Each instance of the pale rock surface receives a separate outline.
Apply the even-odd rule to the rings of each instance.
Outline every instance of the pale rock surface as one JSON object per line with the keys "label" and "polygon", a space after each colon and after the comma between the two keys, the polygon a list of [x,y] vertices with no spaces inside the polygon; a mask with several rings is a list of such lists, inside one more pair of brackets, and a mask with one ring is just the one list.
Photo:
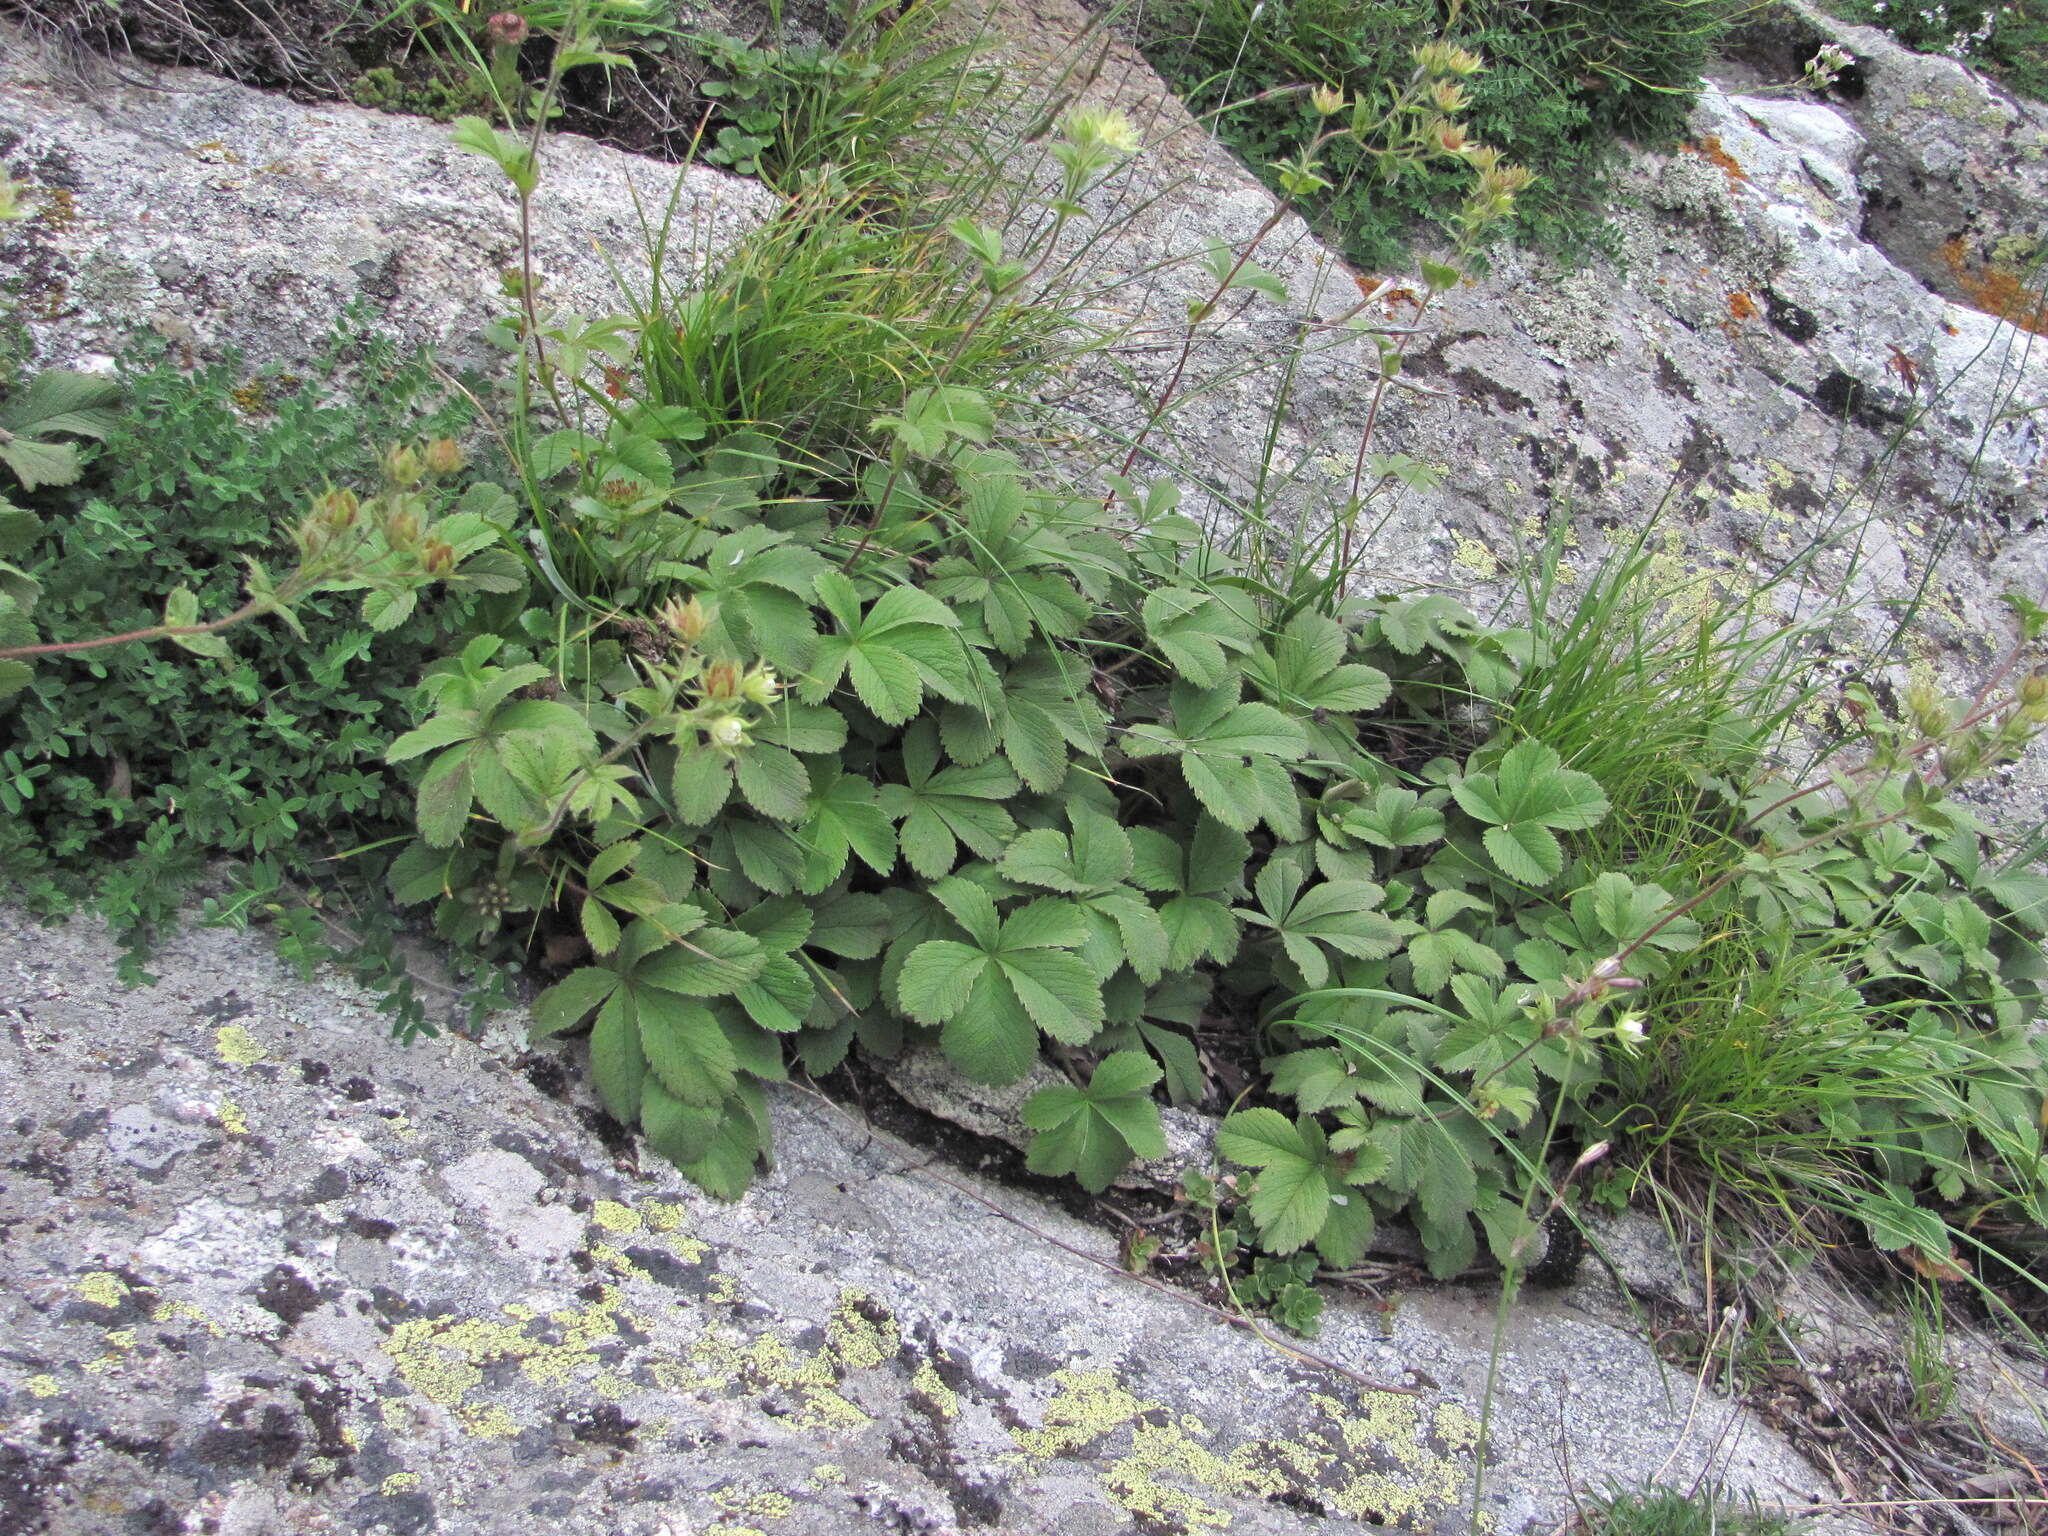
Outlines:
{"label": "pale rock surface", "polygon": [[[1096,1533],[1462,1531],[1495,1317],[1489,1290],[1450,1288],[1396,1296],[1391,1311],[1336,1297],[1315,1351],[1401,1393],[1368,1389],[1118,1273],[1113,1238],[1036,1199],[929,1162],[838,1108],[789,1090],[774,1098],[780,1165],[737,1204],[717,1205],[607,1130],[580,1085],[579,1049],[523,1055],[503,1043],[516,1015],[485,1037],[394,1045],[367,996],[341,980],[301,981],[254,936],[189,930],[152,958],[159,985],[126,993],[114,982],[115,945],[85,922],[49,930],[0,908],[0,1528],[13,1536],[499,1535],[542,1528],[569,1536],[857,1536],[860,1532],[1086,1536]],[[1817,1477],[1773,1431],[1659,1362],[1602,1307],[1567,1292],[1526,1296],[1504,1336],[1485,1502],[1504,1532],[1547,1531],[1569,1508],[1556,1446],[1568,1443],[1573,1478],[1690,1481],[1707,1465],[1773,1503],[1820,1491]],[[169,1103],[196,1137],[138,1164],[131,1127]]]}
{"label": "pale rock surface", "polygon": [[[505,355],[480,339],[484,325],[507,312],[501,275],[519,268],[517,199],[497,166],[454,147],[443,125],[340,105],[307,105],[197,72],[133,66],[85,88],[12,28],[0,23],[0,156],[15,177],[56,196],[55,214],[0,227],[0,279],[10,283],[44,365],[103,366],[138,327],[149,326],[196,358],[234,348],[250,362],[304,362],[344,311],[360,304],[371,324],[410,347],[438,345],[450,366],[503,368]],[[536,274],[548,303],[591,318],[623,307],[613,267],[636,289],[647,276],[641,213],[656,221],[675,197],[667,278],[687,289],[703,265],[772,211],[777,201],[760,186],[703,166],[683,171],[571,136],[553,137],[534,209]]]}

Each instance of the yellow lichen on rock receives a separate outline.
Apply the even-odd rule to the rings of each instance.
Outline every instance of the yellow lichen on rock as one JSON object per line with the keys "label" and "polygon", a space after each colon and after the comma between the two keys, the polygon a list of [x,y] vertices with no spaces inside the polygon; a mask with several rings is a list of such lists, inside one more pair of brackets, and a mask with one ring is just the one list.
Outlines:
{"label": "yellow lichen on rock", "polygon": [[266,1052],[245,1027],[238,1024],[228,1024],[220,1027],[215,1034],[215,1051],[220,1060],[229,1065],[238,1066],[252,1065],[265,1059]]}
{"label": "yellow lichen on rock", "polygon": [[1055,1372],[1056,1393],[1037,1428],[1014,1432],[1024,1473],[1040,1471],[1054,1459],[1077,1457],[1128,1425],[1130,1447],[1108,1458],[1097,1482],[1120,1507],[1142,1519],[1176,1523],[1190,1530],[1228,1528],[1232,1517],[1210,1498],[1220,1495],[1271,1500],[1295,1491],[1312,1494],[1353,1519],[1423,1530],[1461,1500],[1478,1426],[1469,1413],[1453,1404],[1429,1412],[1414,1396],[1365,1391],[1354,1409],[1328,1394],[1312,1394],[1309,1400],[1326,1421],[1293,1437],[1259,1437],[1222,1450],[1205,1424],[1193,1416],[1168,1417],[1162,1405],[1136,1396],[1108,1370]]}
{"label": "yellow lichen on rock", "polygon": [[128,1285],[118,1276],[110,1272],[100,1271],[80,1276],[75,1288],[77,1295],[88,1303],[112,1309],[120,1306],[130,1293]]}

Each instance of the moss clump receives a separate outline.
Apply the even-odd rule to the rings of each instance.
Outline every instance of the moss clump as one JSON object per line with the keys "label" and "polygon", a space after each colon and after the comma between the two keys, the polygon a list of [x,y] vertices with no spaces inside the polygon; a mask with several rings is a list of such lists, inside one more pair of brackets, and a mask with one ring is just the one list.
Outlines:
{"label": "moss clump", "polygon": [[363,71],[349,86],[349,97],[358,105],[374,110],[422,116],[438,122],[451,122],[455,117],[487,111],[491,105],[488,92],[477,78],[454,70],[439,70],[417,77],[402,75],[392,67],[378,66]]}

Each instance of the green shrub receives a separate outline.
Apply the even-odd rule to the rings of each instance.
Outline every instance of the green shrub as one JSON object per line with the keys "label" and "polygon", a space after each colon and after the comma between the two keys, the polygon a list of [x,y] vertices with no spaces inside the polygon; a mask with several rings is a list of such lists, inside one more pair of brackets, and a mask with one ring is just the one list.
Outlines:
{"label": "green shrub", "polygon": [[[1129,1157],[1158,1150],[1152,1084],[1183,1103],[1208,1097],[1188,1025],[1206,1015],[1269,1044],[1258,1101],[1223,1122],[1222,1155],[1257,1171],[1246,1207],[1264,1250],[1355,1263],[1381,1219],[1412,1218],[1441,1274],[1515,1251],[1550,1147],[1643,1136],[1638,1050],[1673,1051],[1736,927],[1768,945],[1827,955],[1835,924],[1852,926],[1855,953],[1835,956],[1830,996],[1881,1042],[1896,1028],[1926,1075],[1893,1118],[1840,1062],[1824,1085],[1845,1164],[1866,1159],[1853,1207],[1885,1244],[1943,1245],[1915,1200],[2035,1199],[2042,1067],[2026,1026],[2037,1010],[2039,883],[1990,863],[1970,821],[1931,802],[1756,810],[1767,756],[1742,731],[1771,729],[1735,703],[1700,713],[1699,800],[1681,808],[1746,876],[1696,916],[1667,872],[1671,785],[1635,796],[1623,828],[1602,785],[1514,722],[1538,718],[1555,652],[1529,631],[1487,627],[1438,594],[1302,607],[1249,579],[1174,512],[1167,487],[1126,494],[1122,528],[1104,527],[1095,505],[1032,489],[1009,457],[974,446],[985,417],[928,399],[896,422],[899,472],[851,488],[811,484],[730,439],[714,450],[662,438],[659,412],[628,413],[580,471],[543,441],[551,505],[581,512],[580,553],[609,574],[603,612],[533,609],[428,672],[424,722],[390,756],[416,761],[420,836],[392,865],[399,900],[432,902],[443,933],[471,940],[510,924],[581,933],[590,955],[538,1002],[542,1033],[592,1027],[592,1070],[607,1106],[714,1192],[737,1194],[768,1146],[760,1084],[783,1076],[786,1049],[814,1074],[836,1068],[856,1039],[881,1053],[926,1038],[977,1080],[1014,1082],[1047,1051],[1076,1068],[1075,1084],[1033,1099],[1034,1165],[1103,1187]],[[594,490],[625,504],[663,486],[716,488],[595,531]],[[1999,714],[1997,742],[2023,738],[2027,717]],[[1649,670],[1689,689],[1678,656]]]}
{"label": "green shrub", "polygon": [[[281,623],[249,625],[225,660],[198,659],[161,646],[131,646],[40,660],[26,688],[0,708],[0,876],[35,909],[53,914],[89,897],[136,946],[184,900],[192,877],[213,858],[240,860],[259,884],[399,830],[409,809],[376,760],[403,720],[418,657],[470,623],[473,598],[458,596],[379,635],[361,616],[362,598],[323,593],[300,605],[303,639]],[[32,616],[41,640],[64,643],[153,625],[176,588],[190,589],[201,612],[222,613],[240,604],[247,558],[270,559],[323,485],[374,482],[380,448],[416,435],[458,432],[471,417],[466,401],[444,397],[427,364],[342,326],[303,378],[266,370],[247,378],[232,361],[187,374],[160,342],[139,343],[121,362],[119,401],[82,479],[21,497],[42,530],[14,559],[39,588]]]}
{"label": "green shrub", "polygon": [[[1272,163],[1292,154],[1312,126],[1311,110],[1300,92],[1270,95],[1291,86],[1324,85],[1370,103],[1383,101],[1412,78],[1415,47],[1442,37],[1482,55],[1488,68],[1467,82],[1463,117],[1474,137],[1540,172],[1536,186],[1519,199],[1510,229],[1521,240],[1568,253],[1582,252],[1604,239],[1601,206],[1620,139],[1665,142],[1679,133],[1713,44],[1745,7],[1742,0],[1562,0],[1535,8],[1498,0],[1418,0],[1364,6],[1341,0],[1175,0],[1144,12],[1145,51],[1198,113],[1213,113],[1216,133],[1274,186]],[[1457,208],[1463,194],[1455,168],[1434,165],[1391,178],[1357,145],[1339,145],[1328,157],[1331,189],[1310,201],[1310,220],[1366,271],[1400,270],[1415,233]]]}
{"label": "green shrub", "polygon": [[1920,4],[1913,0],[1826,0],[1827,9],[1847,21],[1881,27],[1912,49],[1952,57],[1987,72],[2017,94],[2048,101],[2048,0],[1957,0],[1952,4]]}

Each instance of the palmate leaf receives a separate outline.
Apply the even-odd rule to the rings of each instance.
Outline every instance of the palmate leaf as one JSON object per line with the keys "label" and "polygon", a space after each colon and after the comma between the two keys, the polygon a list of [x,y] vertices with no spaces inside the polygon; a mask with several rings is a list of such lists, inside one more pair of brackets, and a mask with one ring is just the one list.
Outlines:
{"label": "palmate leaf", "polygon": [[658,565],[654,574],[684,580],[703,597],[712,616],[700,645],[706,654],[742,661],[761,656],[787,675],[801,676],[811,664],[817,637],[810,604],[817,578],[832,568],[816,549],[791,541],[792,535],[755,524],[716,537],[692,565]]}
{"label": "palmate leaf", "polygon": [[1213,689],[1232,681],[1238,659],[1253,648],[1254,626],[1219,595],[1185,588],[1170,588],[1148,594],[1141,608],[1147,638],[1179,675],[1198,688]]}
{"label": "palmate leaf", "polygon": [[881,786],[879,803],[885,814],[899,822],[898,836],[903,859],[919,874],[934,881],[952,872],[963,844],[979,858],[999,857],[1015,830],[1015,823],[1002,804],[1018,795],[1020,783],[1004,761],[993,758],[977,764],[938,768],[938,732],[934,722],[924,719],[907,731],[902,746],[907,784]]}
{"label": "palmate leaf", "polygon": [[103,438],[116,422],[110,407],[120,396],[120,385],[111,379],[65,370],[46,370],[36,375],[28,385],[0,404],[0,464],[6,464],[27,491],[74,484],[81,473],[81,458],[76,445],[49,440],[58,435]]}
{"label": "palmate leaf", "polygon": [[1343,832],[1363,842],[1385,849],[1420,846],[1439,841],[1445,836],[1445,820],[1441,810],[1428,805],[1417,792],[1396,786],[1378,788],[1371,800],[1344,813],[1339,824]]}
{"label": "palmate leaf", "polygon": [[1269,650],[1254,651],[1246,663],[1246,673],[1254,688],[1269,702],[1292,715],[1305,716],[1319,712],[1354,714],[1378,709],[1391,694],[1392,682],[1378,667],[1345,662],[1350,640],[1341,625],[1320,615],[1304,611],[1273,639]]}
{"label": "palmate leaf", "polygon": [[838,572],[826,572],[814,581],[817,596],[837,623],[837,632],[820,637],[800,692],[807,703],[821,704],[844,677],[870,712],[887,724],[905,724],[917,714],[927,689],[954,703],[967,703],[973,695],[973,676],[967,653],[957,633],[959,618],[930,594],[909,586],[891,587],[863,612],[853,583]]}
{"label": "palmate leaf", "polygon": [[1608,801],[1591,775],[1564,768],[1559,753],[1538,741],[1525,741],[1508,750],[1492,773],[1468,773],[1451,788],[1459,807],[1486,827],[1482,840],[1489,855],[1509,878],[1534,886],[1546,885],[1563,871],[1563,850],[1553,831],[1590,829],[1608,814]]}
{"label": "palmate leaf", "polygon": [[1086,1045],[1104,1021],[1104,1001],[1094,970],[1074,951],[1085,939],[1085,920],[1069,903],[1053,900],[1035,901],[999,920],[986,892],[964,880],[949,877],[932,890],[974,942],[935,939],[922,942],[908,955],[897,978],[897,998],[904,1012],[921,1023],[943,1026],[940,1045],[966,1074],[993,1084],[1022,1077],[1036,1058],[1039,1030],[1069,1045]]}
{"label": "palmate leaf", "polygon": [[1351,1184],[1351,1159],[1334,1152],[1315,1118],[1305,1115],[1292,1122],[1274,1109],[1260,1107],[1228,1115],[1218,1130],[1218,1151],[1227,1159],[1259,1170],[1247,1205],[1266,1251],[1285,1256],[1313,1242],[1330,1262],[1345,1266],[1358,1261],[1373,1231],[1370,1210]]}
{"label": "palmate leaf", "polygon": [[987,703],[946,707],[941,713],[941,733],[948,757],[960,764],[976,764],[1001,751],[1025,785],[1041,793],[1055,793],[1066,780],[1071,753],[1098,758],[1107,743],[1109,716],[1091,691],[1092,667],[1083,659],[1043,646],[1000,675],[1000,691]]}
{"label": "palmate leaf", "polygon": [[888,875],[897,862],[896,832],[872,782],[841,772],[834,761],[822,757],[810,766],[811,791],[793,836],[803,855],[800,889],[806,894],[818,894],[840,879],[851,853],[880,875]]}
{"label": "palmate leaf", "polygon": [[1391,918],[1378,910],[1386,895],[1383,887],[1359,880],[1326,880],[1304,889],[1304,874],[1293,858],[1278,854],[1267,861],[1253,885],[1260,908],[1236,908],[1236,916],[1275,935],[1311,990],[1329,982],[1331,971],[1325,948],[1360,959],[1377,960],[1393,955],[1416,924]]}
{"label": "palmate leaf", "polygon": [[[560,1034],[596,1014],[589,1041],[592,1078],[607,1112],[628,1125],[639,1125],[651,1145],[712,1192],[730,1199],[743,1191],[767,1142],[758,1093],[747,1074],[782,1076],[779,1053],[748,1039],[745,1021],[720,1016],[732,1004],[707,1000],[746,993],[782,955],[771,953],[756,934],[707,926],[704,912],[686,904],[670,904],[628,926],[607,963],[578,969],[543,993],[534,1005],[534,1036]],[[796,938],[793,917],[783,908],[756,920],[756,926],[776,944]]]}
{"label": "palmate leaf", "polygon": [[686,825],[703,825],[719,814],[736,786],[745,802],[764,815],[780,821],[795,821],[805,813],[810,787],[810,777],[803,763],[791,751],[764,741],[751,741],[731,752],[711,747],[690,730],[678,747],[669,787],[677,817]]}
{"label": "palmate leaf", "polygon": [[1124,743],[1132,757],[1175,755],[1187,785],[1212,818],[1239,832],[1250,832],[1263,818],[1282,838],[1299,834],[1299,798],[1285,764],[1306,754],[1307,743],[1298,725],[1268,705],[1240,702],[1237,683],[1206,691],[1181,682],[1171,690],[1172,724],[1141,723],[1130,728]]}
{"label": "palmate leaf", "polygon": [[1039,1090],[1022,1106],[1021,1119],[1035,1133],[1026,1166],[1040,1174],[1073,1174],[1086,1190],[1100,1194],[1133,1157],[1158,1159],[1167,1153],[1159,1113],[1150,1091],[1160,1078],[1160,1068],[1141,1052],[1127,1050],[1111,1053],[1098,1064],[1086,1089],[1062,1083]]}

